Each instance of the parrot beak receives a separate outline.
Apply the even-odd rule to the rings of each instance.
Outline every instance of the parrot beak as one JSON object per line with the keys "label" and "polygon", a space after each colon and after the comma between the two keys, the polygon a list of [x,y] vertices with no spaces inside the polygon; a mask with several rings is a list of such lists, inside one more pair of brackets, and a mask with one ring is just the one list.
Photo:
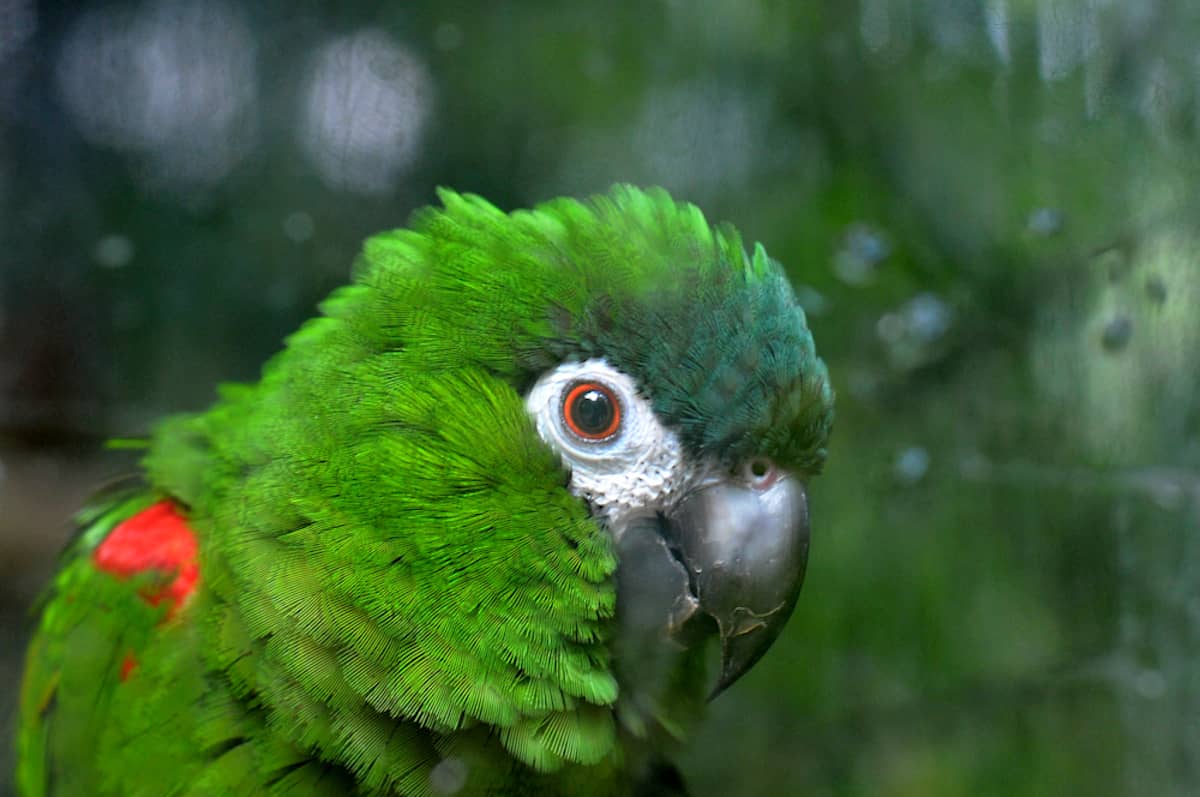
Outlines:
{"label": "parrot beak", "polygon": [[[666,519],[668,542],[689,574],[689,591],[699,609],[717,622],[721,647],[721,669],[710,699],[728,687],[756,663],[776,639],[793,610],[803,581],[809,544],[809,523],[806,492],[802,484],[787,474],[782,474],[766,487],[724,481],[706,486],[685,497]],[[690,618],[680,616],[672,618],[674,633]]]}
{"label": "parrot beak", "polygon": [[675,657],[682,651],[697,649],[717,631],[721,647],[720,671],[710,699],[728,687],[757,662],[778,636],[794,608],[803,579],[808,550],[809,530],[806,494],[802,483],[781,472],[770,484],[754,486],[732,479],[710,482],[684,497],[669,513],[635,518],[616,539],[620,563],[617,573],[618,664],[634,668],[628,679],[666,691],[674,681]]}

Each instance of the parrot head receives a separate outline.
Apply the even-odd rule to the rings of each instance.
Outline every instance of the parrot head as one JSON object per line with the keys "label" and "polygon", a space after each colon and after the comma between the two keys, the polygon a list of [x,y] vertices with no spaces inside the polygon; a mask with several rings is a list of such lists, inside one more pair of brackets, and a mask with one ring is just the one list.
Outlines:
{"label": "parrot head", "polygon": [[[738,299],[745,304],[736,318],[710,314],[681,328],[685,307],[655,309],[674,313],[676,320],[660,334],[645,339],[651,347],[680,347],[654,357],[672,365],[650,375],[641,354],[615,344],[611,355],[564,362],[539,377],[524,399],[542,439],[559,454],[570,473],[569,487],[613,538],[618,555],[618,643],[634,668],[652,671],[651,660],[701,643],[711,630],[720,639],[721,661],[712,696],[729,686],[765,653],[790,615],[801,587],[808,552],[809,522],[804,481],[812,464],[785,449],[771,449],[769,433],[790,422],[814,423],[811,406],[796,401],[790,390],[828,391],[820,361],[788,356],[787,346],[804,353],[803,326],[779,329],[779,311],[796,311],[786,306],[754,306],[757,301],[781,299],[754,293],[755,285]],[[633,341],[642,329],[616,326],[607,333]],[[777,416],[790,408],[804,412],[799,419]],[[655,300],[688,302],[685,296],[658,295]],[[692,308],[697,315],[713,311],[701,306]],[[745,418],[740,427],[730,419]]]}
{"label": "parrot head", "polygon": [[568,254],[584,302],[552,318],[561,361],[543,367],[523,396],[542,440],[559,455],[570,474],[569,487],[613,540],[617,554],[618,673],[641,697],[662,700],[680,654],[701,647],[710,635],[719,639],[721,663],[708,695],[715,696],[744,674],[776,639],[795,606],[804,576],[810,536],[805,481],[821,467],[832,416],[832,393],[825,365],[816,355],[804,315],[781,270],[759,246],[747,257],[737,232],[727,226],[712,231],[694,207],[673,202],[665,194],[618,187],[607,197],[593,199],[583,244],[593,259]]}

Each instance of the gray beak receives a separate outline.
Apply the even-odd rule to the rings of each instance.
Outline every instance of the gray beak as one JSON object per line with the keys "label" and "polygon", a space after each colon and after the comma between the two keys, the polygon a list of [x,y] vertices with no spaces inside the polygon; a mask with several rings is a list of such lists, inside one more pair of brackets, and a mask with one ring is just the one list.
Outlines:
{"label": "gray beak", "polygon": [[721,692],[752,667],[776,639],[793,610],[804,578],[809,539],[809,523],[806,494],[802,484],[785,474],[764,489],[727,482],[709,486],[685,498],[669,519],[672,541],[677,547],[683,564],[689,572],[699,609],[717,621],[721,646],[721,669],[712,697]]}
{"label": "gray beak", "polygon": [[618,600],[619,639],[626,658],[636,661],[644,679],[648,670],[665,679],[670,660],[662,645],[664,629],[677,651],[692,648],[716,626],[721,646],[720,673],[710,698],[723,691],[756,663],[778,636],[794,608],[802,584],[808,551],[809,529],[806,493],[800,482],[783,473],[768,486],[752,486],[733,479],[709,485],[689,495],[668,515],[643,519],[626,529],[619,541]]}

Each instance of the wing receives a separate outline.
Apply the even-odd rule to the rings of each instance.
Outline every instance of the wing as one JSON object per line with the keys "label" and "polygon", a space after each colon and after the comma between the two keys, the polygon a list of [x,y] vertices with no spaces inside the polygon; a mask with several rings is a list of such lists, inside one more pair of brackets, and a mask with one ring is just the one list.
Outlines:
{"label": "wing", "polygon": [[164,609],[152,605],[138,596],[138,588],[148,586],[144,579],[135,586],[98,567],[93,556],[100,545],[118,525],[155,503],[155,497],[145,486],[124,484],[99,497],[77,517],[78,533],[63,554],[60,572],[44,601],[40,622],[29,649],[21,698],[17,779],[21,792],[29,796],[94,793],[99,781],[95,764],[98,741],[113,691],[134,665],[132,655],[156,625]]}
{"label": "wing", "polygon": [[345,777],[272,733],[256,710],[235,699],[222,677],[206,668],[197,630],[203,598],[196,594],[200,579],[197,542],[182,504],[140,484],[117,489],[98,499],[78,517],[79,533],[64,554],[61,570],[45,603],[39,627],[30,646],[21,701],[17,782],[26,796],[89,794],[144,795],[158,797],[184,793],[302,795],[345,794],[350,787]]}

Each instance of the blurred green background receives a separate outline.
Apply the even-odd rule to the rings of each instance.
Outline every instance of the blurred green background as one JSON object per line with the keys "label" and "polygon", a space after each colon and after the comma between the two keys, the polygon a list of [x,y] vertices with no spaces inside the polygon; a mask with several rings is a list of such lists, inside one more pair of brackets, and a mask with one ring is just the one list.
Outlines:
{"label": "blurred green background", "polygon": [[[401,224],[442,185],[483,194],[503,208],[603,190],[616,181],[662,185],[766,245],[791,274],[838,389],[838,417],[827,472],[812,485],[814,541],[805,593],[786,633],[762,664],[720,700],[681,764],[696,795],[1195,795],[1200,787],[1200,357],[1197,146],[1200,118],[1200,6],[1185,0],[861,0],[847,3],[660,0],[589,5],[555,2],[361,2],[162,0],[134,3],[0,1],[0,684],[0,732],[9,721],[30,605],[69,530],[68,515],[95,485],[130,468],[130,459],[101,449],[104,437],[142,434],[159,414],[205,407],[220,380],[247,380],[332,287],[344,282],[362,237]],[[0,744],[0,794],[9,788],[10,750]]]}

